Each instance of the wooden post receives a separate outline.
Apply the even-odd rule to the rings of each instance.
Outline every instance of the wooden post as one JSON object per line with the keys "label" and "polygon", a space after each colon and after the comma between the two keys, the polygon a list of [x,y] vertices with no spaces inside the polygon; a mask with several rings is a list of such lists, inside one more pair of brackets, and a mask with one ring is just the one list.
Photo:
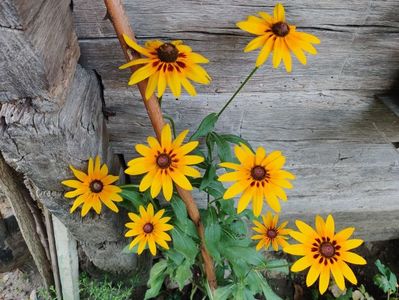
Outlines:
{"label": "wooden post", "polygon": [[79,300],[79,267],[77,249],[77,243],[68,230],[59,219],[53,216],[52,220],[53,222],[55,242],[57,251],[57,255],[60,279],[61,280],[62,294],[64,300]]}
{"label": "wooden post", "polygon": [[53,283],[53,278],[50,263],[47,258],[45,250],[36,231],[36,224],[33,216],[27,204],[27,202],[32,200],[28,191],[16,172],[7,165],[1,153],[0,154],[0,188],[4,193],[10,204],[13,210],[23,236],[30,252],[33,258],[37,268],[42,278],[44,286],[48,289]]}
{"label": "wooden post", "polygon": [[[191,192],[185,190],[177,187],[177,190],[179,194],[186,206],[189,216],[196,226],[201,242],[201,252],[203,259],[205,273],[209,284],[212,290],[216,289],[217,285],[216,277],[212,258],[206,248],[204,236],[204,228],[201,221],[199,211],[196,203],[192,196]],[[122,35],[125,34],[135,41],[135,36],[120,0],[104,0],[107,9],[107,13],[114,27],[127,61],[139,58],[141,55],[127,47]],[[157,98],[153,95],[148,99],[145,98],[145,92],[147,85],[147,79],[138,83],[137,85],[140,92],[149,117],[158,139],[161,137],[161,131],[165,123],[163,117],[161,109]],[[131,68],[132,72],[138,69],[136,65]]]}

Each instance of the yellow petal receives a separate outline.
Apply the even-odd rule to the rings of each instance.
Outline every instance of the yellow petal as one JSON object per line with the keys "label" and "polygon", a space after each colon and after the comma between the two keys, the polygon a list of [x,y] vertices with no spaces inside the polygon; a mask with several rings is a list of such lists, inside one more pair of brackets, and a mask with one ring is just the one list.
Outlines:
{"label": "yellow petal", "polygon": [[145,98],[148,100],[152,96],[156,89],[159,78],[159,73],[161,72],[155,72],[154,74],[150,76],[148,82],[145,93]]}
{"label": "yellow petal", "polygon": [[140,53],[146,56],[150,57],[151,55],[148,50],[140,46],[128,36],[124,34],[123,33],[123,37],[127,45],[135,50]]}
{"label": "yellow petal", "polygon": [[342,251],[345,251],[353,249],[359,247],[364,241],[360,239],[350,239],[352,240],[347,240],[343,242],[340,244],[342,247]]}
{"label": "yellow petal", "polygon": [[309,43],[315,44],[319,44],[320,42],[320,40],[315,36],[314,35],[302,32],[296,32],[296,37],[301,39],[301,40],[305,41]]}
{"label": "yellow petal", "polygon": [[157,171],[157,169],[154,169],[145,175],[141,181],[139,187],[139,191],[142,192],[146,191],[151,185],[154,179],[154,177]]}
{"label": "yellow petal", "polygon": [[328,215],[327,219],[326,220],[325,228],[326,234],[331,239],[333,239],[335,232],[335,227],[334,220],[332,216],[333,215]]}
{"label": "yellow petal", "polygon": [[170,71],[166,73],[166,79],[169,86],[171,90],[173,95],[177,98],[180,97],[181,93],[181,84],[179,76],[177,73],[177,72],[173,67],[173,71],[171,73]]}
{"label": "yellow petal", "polygon": [[181,77],[181,82],[182,86],[183,86],[190,96],[196,96],[197,94],[195,87],[191,84],[189,80],[184,77]]}
{"label": "yellow petal", "polygon": [[154,239],[151,235],[148,239],[148,243],[151,254],[154,256],[156,255],[156,247]]}
{"label": "yellow petal", "polygon": [[76,178],[83,182],[87,181],[88,179],[88,175],[83,172],[74,168],[71,164],[70,166],[69,166],[73,173]]}
{"label": "yellow petal", "polygon": [[111,210],[116,213],[120,210],[118,208],[112,200],[106,197],[104,197],[100,196],[101,201]]}
{"label": "yellow petal", "polygon": [[286,42],[288,47],[294,54],[300,62],[304,65],[306,65],[307,61],[307,59],[304,53],[300,47],[295,43],[295,41],[288,36],[285,37],[285,42]]}
{"label": "yellow petal", "polygon": [[165,91],[167,83],[166,80],[166,75],[162,70],[160,71],[159,72],[158,85],[158,89],[157,91],[158,97],[162,97]]}
{"label": "yellow petal", "polygon": [[277,37],[274,44],[273,49],[273,67],[276,68],[280,65],[282,58],[282,52],[283,54],[282,45],[282,38]]}
{"label": "yellow petal", "polygon": [[242,30],[253,34],[260,35],[264,34],[268,27],[267,26],[265,23],[255,22],[251,21],[243,21],[236,23],[237,27],[238,27]]}
{"label": "yellow petal", "polygon": [[340,269],[338,264],[335,263],[331,265],[331,271],[334,278],[336,284],[340,290],[344,291],[345,289],[345,284],[344,277],[342,273],[341,269]]}
{"label": "yellow petal", "polygon": [[353,233],[355,229],[354,227],[349,227],[342,230],[335,235],[334,238],[338,243],[341,243],[349,238]]}
{"label": "yellow petal", "polygon": [[142,67],[137,70],[132,74],[128,83],[129,85],[133,85],[144,80],[149,77],[156,72],[156,68],[152,67],[151,63]]}
{"label": "yellow petal", "polygon": [[200,172],[192,167],[186,166],[184,166],[182,171],[184,175],[189,176],[195,178],[201,177],[201,176]]}
{"label": "yellow petal", "polygon": [[237,164],[228,162],[222,162],[224,163],[220,163],[219,166],[225,168],[236,170],[240,170],[241,168],[241,166]]}
{"label": "yellow petal", "polygon": [[281,3],[277,3],[275,6],[274,11],[274,21],[275,23],[280,22],[285,22],[285,11],[283,5]]}
{"label": "yellow petal", "polygon": [[198,146],[199,142],[197,141],[192,141],[182,146],[177,150],[180,155],[185,155],[192,151]]}
{"label": "yellow petal", "polygon": [[282,39],[281,42],[282,52],[282,56],[286,71],[289,73],[292,71],[292,60],[290,52],[288,47],[284,39]]}
{"label": "yellow petal", "polygon": [[294,272],[299,272],[304,270],[312,265],[312,261],[306,256],[304,256],[296,261],[291,267],[291,271]]}
{"label": "yellow petal", "polygon": [[349,266],[344,262],[340,260],[339,259],[337,263],[338,263],[343,275],[348,281],[355,285],[357,285],[357,279],[355,275]]}
{"label": "yellow petal", "polygon": [[319,276],[321,271],[322,265],[317,262],[316,262],[312,264],[307,275],[306,280],[306,285],[309,287],[314,284]]}
{"label": "yellow petal", "polygon": [[158,171],[153,180],[151,186],[151,191],[150,189],[151,195],[152,199],[153,198],[157,197],[161,190],[162,185],[161,176],[161,170],[158,170]]}
{"label": "yellow petal", "polygon": [[195,63],[208,63],[209,61],[209,60],[200,54],[193,52],[191,52],[187,55],[189,59],[190,60]]}
{"label": "yellow petal", "polygon": [[142,240],[141,240],[139,244],[138,251],[137,253],[140,255],[144,250],[146,246],[147,242],[147,241],[148,240],[144,239]]}
{"label": "yellow petal", "polygon": [[150,148],[145,145],[141,144],[137,144],[135,147],[136,152],[143,156],[149,156],[153,154],[153,152]]}
{"label": "yellow petal", "polygon": [[192,186],[190,182],[188,180],[179,170],[175,169],[175,170],[170,172],[170,177],[171,175],[172,179],[177,185],[186,190],[192,190]]}
{"label": "yellow petal", "polygon": [[321,295],[323,295],[327,289],[329,285],[330,279],[330,271],[328,267],[327,266],[323,266],[321,270],[319,282],[319,291]]}
{"label": "yellow petal", "polygon": [[237,195],[243,191],[249,186],[250,182],[251,181],[240,181],[233,184],[233,185],[228,188],[224,194],[223,198],[225,199],[229,199],[232,198]]}
{"label": "yellow petal", "polygon": [[172,142],[172,135],[171,128],[169,124],[165,124],[162,129],[161,134],[161,142],[162,148],[170,149]]}
{"label": "yellow petal", "polygon": [[173,185],[171,177],[168,175],[164,175],[164,177],[162,181],[163,182],[162,185],[163,194],[166,200],[169,201],[171,200],[173,193]]}
{"label": "yellow petal", "polygon": [[352,264],[363,265],[367,264],[366,260],[364,258],[357,254],[352,252],[342,252],[341,257],[343,261],[347,262]]}
{"label": "yellow petal", "polygon": [[247,208],[252,197],[253,197],[254,189],[249,188],[247,189],[246,189],[240,198],[238,202],[237,211],[237,213],[241,213],[243,211]]}
{"label": "yellow petal", "polygon": [[85,186],[82,182],[75,180],[65,180],[61,182],[63,185],[73,188],[84,188]]}
{"label": "yellow petal", "polygon": [[119,67],[120,70],[137,65],[150,63],[153,60],[149,58],[139,58],[141,59],[136,59],[124,64]]}
{"label": "yellow petal", "polygon": [[295,245],[290,245],[284,248],[284,252],[294,255],[303,256],[307,254],[307,249],[304,245],[300,244],[293,244]]}
{"label": "yellow petal", "polygon": [[87,197],[87,194],[83,194],[76,198],[76,199],[73,203],[73,204],[70,210],[70,213],[73,213],[76,209],[78,207],[83,203],[84,203]]}
{"label": "yellow petal", "polygon": [[260,188],[256,188],[254,195],[252,206],[253,206],[253,212],[255,216],[256,217],[257,217],[261,214],[263,205],[263,190]]}
{"label": "yellow petal", "polygon": [[196,155],[185,155],[181,160],[181,164],[186,165],[193,165],[198,164],[204,161],[204,158],[200,156]]}
{"label": "yellow petal", "polygon": [[275,36],[270,36],[261,50],[257,58],[256,62],[256,66],[258,67],[262,65],[268,58],[273,49],[274,44],[276,39]]}
{"label": "yellow petal", "polygon": [[176,138],[173,142],[172,145],[173,148],[179,148],[182,144],[185,138],[189,132],[189,130],[185,130],[181,132]]}
{"label": "yellow petal", "polygon": [[264,46],[264,45],[271,34],[266,34],[257,37],[250,41],[244,49],[244,52],[249,52],[261,47]]}

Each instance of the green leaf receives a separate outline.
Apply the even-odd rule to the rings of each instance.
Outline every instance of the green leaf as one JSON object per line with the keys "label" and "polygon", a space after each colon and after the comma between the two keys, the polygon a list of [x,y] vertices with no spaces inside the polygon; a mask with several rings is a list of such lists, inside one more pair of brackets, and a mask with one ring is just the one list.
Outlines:
{"label": "green leaf", "polygon": [[218,156],[221,162],[231,162],[233,161],[232,150],[231,152],[231,147],[227,140],[226,140],[216,133],[212,131],[212,135],[215,140],[217,146],[217,150]]}
{"label": "green leaf", "polygon": [[275,294],[264,277],[260,272],[256,271],[254,271],[254,272],[256,276],[253,277],[261,288],[263,294],[267,300],[283,300],[279,296]]}
{"label": "green leaf", "polygon": [[[229,227],[231,231],[232,231],[238,236],[242,236],[247,234],[248,228],[247,223],[240,219],[239,219],[232,222]],[[233,202],[232,200],[231,202]]]}
{"label": "green leaf", "polygon": [[208,187],[211,182],[214,181],[215,181],[216,173],[216,168],[215,166],[211,164],[206,170],[206,171],[202,179],[201,184],[199,189],[202,190],[203,190]]}
{"label": "green leaf", "polygon": [[179,228],[183,233],[188,235],[194,238],[198,239],[198,236],[196,228],[194,224],[188,216],[186,207],[184,203],[181,199],[180,197],[173,195],[171,203],[171,205],[176,216],[177,220],[174,225]]}
{"label": "green leaf", "polygon": [[215,223],[211,223],[206,225],[205,230],[205,244],[207,249],[210,253],[213,258],[218,262],[222,259],[221,258],[218,248],[218,243],[219,245],[220,241],[222,230],[221,226],[216,222]]}
{"label": "green leaf", "polygon": [[221,134],[220,137],[221,137],[227,141],[231,143],[239,145],[241,143],[245,144],[247,146],[252,150],[253,150],[251,146],[248,141],[244,139],[239,136],[232,134]]}
{"label": "green leaf", "polygon": [[177,267],[175,276],[174,278],[178,285],[180,290],[182,290],[184,287],[187,280],[191,280],[192,277],[191,266],[190,264],[186,259],[185,262]]}
{"label": "green leaf", "polygon": [[173,248],[166,251],[164,253],[165,257],[166,257],[172,261],[177,265],[181,265],[184,260],[184,256],[178,252],[174,249]]}
{"label": "green leaf", "polygon": [[198,128],[190,138],[190,140],[195,140],[199,138],[200,137],[206,136],[207,134],[213,130],[218,119],[218,117],[217,113],[211,113],[203,119]]}
{"label": "green leaf", "polygon": [[195,260],[196,257],[199,251],[199,249],[197,245],[190,236],[184,234],[180,229],[176,227],[171,231],[173,241],[173,245],[176,251],[177,251],[184,255],[186,259],[191,263],[189,264],[194,264]]}
{"label": "green leaf", "polygon": [[229,284],[229,285],[221,287],[219,287],[215,290],[214,295],[214,300],[227,300],[230,296],[232,294],[234,285],[233,284]]}
{"label": "green leaf", "polygon": [[222,198],[224,193],[226,190],[221,182],[215,180],[210,182],[209,183],[207,189],[208,194],[209,194],[216,199],[221,198]]}
{"label": "green leaf", "polygon": [[138,210],[140,206],[144,204],[143,197],[141,193],[132,190],[123,188],[121,193],[120,194],[124,199],[132,203],[134,207]]}
{"label": "green leaf", "polygon": [[274,272],[282,273],[286,275],[290,274],[289,273],[289,265],[286,259],[275,259],[273,260],[269,260],[266,262],[265,269],[267,270],[271,270]]}
{"label": "green leaf", "polygon": [[160,261],[152,266],[150,273],[150,277],[148,282],[148,286],[151,288],[146,291],[145,298],[143,299],[149,299],[157,296],[158,295],[161,288],[164,280],[166,276],[165,270],[167,267],[167,261],[165,260],[160,260]]}
{"label": "green leaf", "polygon": [[375,264],[381,274],[378,274],[374,276],[373,280],[376,285],[382,290],[386,293],[395,293],[397,289],[397,278],[395,274],[387,267],[383,264],[382,264],[380,260],[376,260]]}

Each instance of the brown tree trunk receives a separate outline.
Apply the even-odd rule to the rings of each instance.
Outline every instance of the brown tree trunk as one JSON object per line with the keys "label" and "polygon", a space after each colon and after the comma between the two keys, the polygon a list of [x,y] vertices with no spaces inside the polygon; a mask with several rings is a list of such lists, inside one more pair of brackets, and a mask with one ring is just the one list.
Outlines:
{"label": "brown tree trunk", "polygon": [[36,225],[35,220],[29,208],[27,203],[32,200],[28,191],[23,182],[16,172],[7,165],[1,153],[0,154],[0,188],[3,192],[8,200],[13,210],[23,236],[30,252],[32,256],[46,288],[49,288],[53,283],[53,277],[49,260],[47,258],[45,250],[36,231]]}

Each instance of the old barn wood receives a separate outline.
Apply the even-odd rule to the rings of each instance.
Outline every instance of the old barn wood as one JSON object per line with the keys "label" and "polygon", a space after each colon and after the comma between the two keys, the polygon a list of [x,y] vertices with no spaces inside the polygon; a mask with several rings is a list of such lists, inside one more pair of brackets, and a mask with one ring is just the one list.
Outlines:
{"label": "old barn wood", "polygon": [[[384,93],[393,85],[399,68],[399,18],[397,1],[355,0],[298,1],[285,1],[288,19],[299,27],[320,37],[319,54],[309,58],[307,67],[294,62],[293,72],[287,75],[283,69],[276,70],[266,63],[223,116],[218,128],[221,132],[240,134],[256,146],[263,144],[268,150],[281,149],[287,157],[288,168],[296,174],[295,189],[289,192],[289,201],[284,204],[284,217],[311,217],[316,213],[334,213],[341,226],[357,223],[359,235],[369,240],[379,240],[399,237],[399,155],[394,146],[399,143],[399,118],[374,96]],[[124,58],[102,2],[97,0],[51,1],[6,0],[0,3],[0,149],[9,165],[24,175],[32,192],[69,230],[95,265],[106,270],[120,271],[134,268],[135,262],[132,257],[120,253],[126,242],[123,237],[123,218],[107,212],[100,216],[91,215],[82,220],[78,214],[69,216],[71,201],[63,198],[63,188],[58,182],[72,174],[68,171],[68,163],[83,167],[89,155],[99,154],[110,163],[115,162],[115,155],[129,159],[135,155],[133,146],[153,133],[136,88],[125,86],[130,72],[117,70]],[[182,39],[212,61],[207,67],[213,79],[212,85],[198,87],[199,95],[193,99],[184,94],[178,102],[167,94],[163,105],[167,113],[175,117],[179,129],[187,128],[194,129],[203,116],[219,109],[252,68],[256,54],[244,54],[242,50],[251,37],[236,29],[235,22],[260,10],[270,11],[275,3],[271,1],[207,1],[150,1],[124,0],[126,9],[140,43],[151,38]],[[114,163],[114,170],[119,171],[118,164]]]}

